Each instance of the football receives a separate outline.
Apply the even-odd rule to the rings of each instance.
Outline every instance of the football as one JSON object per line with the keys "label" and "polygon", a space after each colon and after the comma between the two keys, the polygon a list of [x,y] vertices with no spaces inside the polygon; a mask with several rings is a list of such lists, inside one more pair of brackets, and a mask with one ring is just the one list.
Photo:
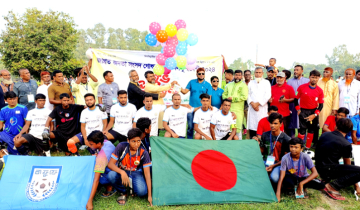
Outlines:
{"label": "football", "polygon": [[40,181],[36,182],[36,184],[34,186],[34,191],[37,193],[41,193],[41,194],[45,193],[49,189],[51,185],[50,181],[47,180],[47,179],[43,179]]}

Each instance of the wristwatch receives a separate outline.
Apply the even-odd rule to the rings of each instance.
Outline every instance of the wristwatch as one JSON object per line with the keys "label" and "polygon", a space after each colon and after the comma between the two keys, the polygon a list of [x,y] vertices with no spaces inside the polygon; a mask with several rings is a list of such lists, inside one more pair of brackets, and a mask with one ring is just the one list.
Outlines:
{"label": "wristwatch", "polygon": [[315,118],[317,116],[316,112],[315,114],[314,112]]}

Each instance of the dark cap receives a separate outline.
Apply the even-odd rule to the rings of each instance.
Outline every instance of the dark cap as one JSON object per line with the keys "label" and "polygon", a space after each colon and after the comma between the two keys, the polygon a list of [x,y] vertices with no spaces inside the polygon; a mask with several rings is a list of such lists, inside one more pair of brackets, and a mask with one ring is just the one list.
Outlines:
{"label": "dark cap", "polygon": [[270,66],[268,66],[267,69],[268,73],[270,71],[274,71],[274,67]]}

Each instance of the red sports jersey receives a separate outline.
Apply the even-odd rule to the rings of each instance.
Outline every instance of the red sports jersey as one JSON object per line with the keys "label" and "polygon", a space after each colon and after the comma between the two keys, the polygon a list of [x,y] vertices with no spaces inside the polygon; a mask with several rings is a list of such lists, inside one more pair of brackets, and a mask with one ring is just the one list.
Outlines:
{"label": "red sports jersey", "polygon": [[281,96],[284,96],[286,99],[295,98],[295,93],[293,87],[285,83],[280,87],[277,84],[272,86],[271,87],[272,98],[273,98],[271,105],[276,106],[278,109],[278,113],[279,113],[284,117],[286,117],[290,115],[289,103],[280,103],[279,101]]}
{"label": "red sports jersey", "polygon": [[[268,117],[265,117],[263,118],[259,121],[257,131],[257,135],[261,135],[260,136],[265,132],[267,132],[271,130],[270,126],[270,122],[268,121]],[[280,128],[281,131],[284,131],[284,125],[282,124]]]}
{"label": "red sports jersey", "polygon": [[325,125],[327,125],[329,129],[332,133],[335,129],[336,125],[336,120],[335,116],[329,115],[331,116],[328,116],[324,124]]}
{"label": "red sports jersey", "polygon": [[317,86],[314,88],[310,88],[310,83],[307,83],[300,86],[299,86],[297,95],[296,96],[297,99],[300,99],[300,108],[309,109],[316,109],[318,106],[318,104],[324,103],[324,97],[323,90],[318,86]]}

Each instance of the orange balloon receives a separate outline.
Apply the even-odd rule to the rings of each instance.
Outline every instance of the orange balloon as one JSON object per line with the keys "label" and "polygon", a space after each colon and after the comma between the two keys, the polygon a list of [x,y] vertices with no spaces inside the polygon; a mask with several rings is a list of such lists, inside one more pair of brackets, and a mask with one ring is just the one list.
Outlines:
{"label": "orange balloon", "polygon": [[164,30],[160,30],[156,33],[156,37],[159,42],[163,43],[167,41],[168,37],[167,32]]}

